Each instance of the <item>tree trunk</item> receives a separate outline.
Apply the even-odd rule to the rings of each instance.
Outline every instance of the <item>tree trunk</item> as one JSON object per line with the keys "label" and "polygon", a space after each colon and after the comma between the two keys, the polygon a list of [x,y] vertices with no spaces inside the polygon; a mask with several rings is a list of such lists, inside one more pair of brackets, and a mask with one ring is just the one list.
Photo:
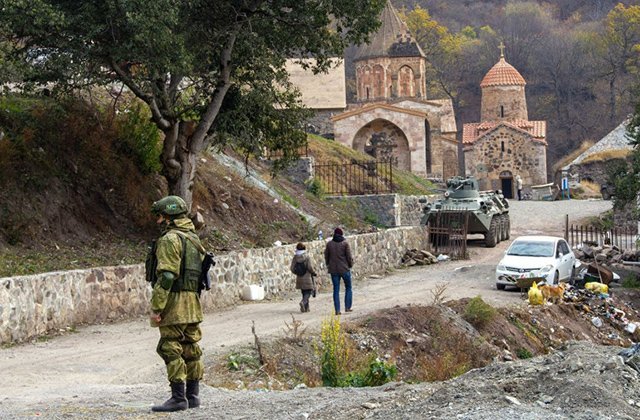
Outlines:
{"label": "tree trunk", "polygon": [[614,126],[616,122],[616,93],[615,88],[616,78],[614,74],[609,81],[609,88],[610,100],[609,98],[610,106],[610,112],[609,116],[611,125]]}
{"label": "tree trunk", "polygon": [[193,150],[191,143],[195,128],[193,122],[177,121],[172,124],[170,128],[164,131],[165,137],[161,159],[163,167],[161,172],[168,182],[168,191],[170,195],[176,195],[181,197],[185,200],[190,210],[192,203],[194,182],[196,171],[196,161],[198,150]]}

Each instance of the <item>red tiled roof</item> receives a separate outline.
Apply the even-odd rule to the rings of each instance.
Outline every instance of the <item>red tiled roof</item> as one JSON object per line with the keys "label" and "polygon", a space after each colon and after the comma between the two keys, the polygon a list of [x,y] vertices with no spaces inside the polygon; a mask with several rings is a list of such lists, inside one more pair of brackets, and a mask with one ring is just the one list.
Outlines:
{"label": "red tiled roof", "polygon": [[482,88],[490,86],[515,86],[513,85],[525,86],[526,82],[519,72],[511,65],[505,61],[502,56],[499,61],[491,68],[480,83],[480,87]]}
{"label": "red tiled roof", "polygon": [[532,136],[533,140],[539,141],[546,144],[546,121],[511,120],[513,121],[494,121],[478,123],[470,123],[464,124],[462,140],[463,144],[472,144],[478,139],[495,128],[500,125],[505,125],[525,132]]}

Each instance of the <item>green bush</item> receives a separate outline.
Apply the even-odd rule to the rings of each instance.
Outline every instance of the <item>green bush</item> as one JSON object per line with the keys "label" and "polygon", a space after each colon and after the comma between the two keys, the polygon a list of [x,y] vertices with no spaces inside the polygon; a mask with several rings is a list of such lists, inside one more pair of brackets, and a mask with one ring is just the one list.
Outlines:
{"label": "green bush", "polygon": [[119,145],[120,150],[128,154],[134,158],[138,166],[143,173],[148,174],[157,172],[161,169],[160,162],[161,146],[162,148],[160,133],[155,124],[151,123],[149,111],[141,105],[137,104],[119,114],[118,119],[118,131],[121,141]]}
{"label": "green bush", "polygon": [[364,386],[380,386],[395,379],[398,373],[395,364],[389,363],[379,358],[376,358],[371,360],[369,367],[364,376]]}
{"label": "green bush", "polygon": [[321,327],[321,337],[322,347],[320,351],[321,369],[321,374],[323,385],[326,386],[336,387],[345,386],[347,375],[347,367],[349,358],[349,354],[345,336],[341,329],[340,318],[332,316],[328,319],[323,321]]}
{"label": "green bush", "polygon": [[519,359],[528,359],[533,357],[533,355],[528,349],[522,348],[520,348],[516,350],[516,354]]}
{"label": "green bush", "polygon": [[340,319],[334,316],[322,322],[321,331],[322,348],[317,350],[320,355],[321,367],[321,375],[324,386],[339,387],[357,387],[378,386],[395,379],[397,375],[397,368],[394,364],[386,362],[377,357],[372,357],[367,367],[360,371],[348,372],[347,367],[354,362],[344,334],[341,329]]}
{"label": "green bush", "polygon": [[324,195],[324,188],[323,188],[321,183],[317,178],[313,178],[312,180],[307,183],[307,191],[313,195],[321,199]]}
{"label": "green bush", "polygon": [[627,288],[640,288],[640,282],[636,276],[630,275],[632,276],[629,276],[625,277],[622,283],[622,287]]}
{"label": "green bush", "polygon": [[383,228],[384,227],[380,222],[377,215],[369,210],[365,210],[363,220],[367,223],[371,225],[379,228]]}
{"label": "green bush", "polygon": [[481,296],[473,297],[466,306],[463,316],[464,319],[475,327],[480,328],[491,320],[496,314],[496,310],[491,306],[482,300]]}

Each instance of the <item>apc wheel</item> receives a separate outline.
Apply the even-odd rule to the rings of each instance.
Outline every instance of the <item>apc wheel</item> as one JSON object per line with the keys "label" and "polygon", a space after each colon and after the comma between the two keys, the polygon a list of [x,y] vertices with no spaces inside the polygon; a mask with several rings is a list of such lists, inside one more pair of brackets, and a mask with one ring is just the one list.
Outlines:
{"label": "apc wheel", "polygon": [[490,227],[488,232],[486,232],[484,237],[485,239],[485,246],[489,248],[492,248],[496,246],[497,221],[496,217],[493,217],[490,223]]}
{"label": "apc wheel", "polygon": [[502,284],[498,284],[497,282],[496,286],[497,290],[505,290],[506,286],[507,285]]}
{"label": "apc wheel", "polygon": [[505,238],[507,240],[511,239],[510,238],[510,219],[508,214],[505,214],[504,216],[506,221]]}
{"label": "apc wheel", "polygon": [[500,214],[501,228],[501,241],[507,240],[509,235],[508,234],[508,216],[504,214],[502,214],[501,216]]}

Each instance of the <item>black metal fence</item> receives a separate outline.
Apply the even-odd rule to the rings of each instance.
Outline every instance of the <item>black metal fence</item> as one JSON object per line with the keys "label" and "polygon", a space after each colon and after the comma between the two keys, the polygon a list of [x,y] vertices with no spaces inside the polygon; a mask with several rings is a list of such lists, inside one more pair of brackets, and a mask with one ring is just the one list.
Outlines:
{"label": "black metal fence", "polygon": [[444,210],[436,213],[434,218],[429,221],[428,232],[432,253],[448,255],[452,259],[465,259],[468,257],[467,252],[467,235],[469,219],[469,212],[463,211],[450,211]]}
{"label": "black metal fence", "polygon": [[314,164],[315,176],[322,183],[325,194],[340,195],[356,195],[389,193],[393,193],[393,163],[390,159],[380,161],[353,161],[348,163],[336,164]]}
{"label": "black metal fence", "polygon": [[582,244],[599,245],[597,246],[608,245],[615,246],[622,250],[638,250],[638,235],[637,228],[616,227],[609,229],[598,228],[593,226],[574,225],[570,225],[566,221],[565,238],[572,247]]}

